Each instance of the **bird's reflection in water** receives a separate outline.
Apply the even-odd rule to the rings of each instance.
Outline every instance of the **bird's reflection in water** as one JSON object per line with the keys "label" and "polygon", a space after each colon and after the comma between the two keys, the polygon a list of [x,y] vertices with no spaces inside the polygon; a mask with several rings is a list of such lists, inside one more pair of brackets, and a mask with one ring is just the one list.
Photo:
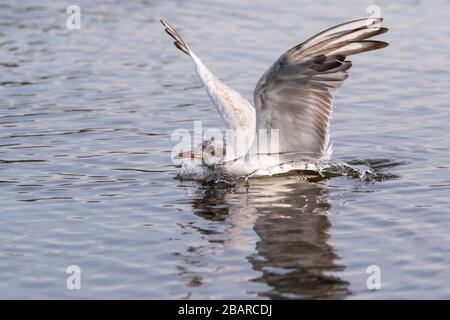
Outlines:
{"label": "bird's reflection in water", "polygon": [[[219,245],[254,252],[247,257],[254,270],[260,272],[260,276],[251,281],[265,283],[270,289],[263,292],[256,292],[260,296],[270,298],[341,299],[351,294],[348,282],[329,274],[345,269],[339,262],[339,258],[329,243],[331,223],[328,217],[328,211],[331,207],[328,201],[327,185],[308,182],[299,182],[299,177],[280,177],[268,179],[256,179],[251,181],[248,187],[243,185],[232,188],[220,188],[216,186],[205,186],[197,191],[203,195],[193,200],[194,213],[209,221],[225,222],[227,226],[219,238],[216,231],[198,230],[210,240]],[[248,230],[253,230],[252,236],[248,236]],[[255,245],[254,233],[258,234]]]}

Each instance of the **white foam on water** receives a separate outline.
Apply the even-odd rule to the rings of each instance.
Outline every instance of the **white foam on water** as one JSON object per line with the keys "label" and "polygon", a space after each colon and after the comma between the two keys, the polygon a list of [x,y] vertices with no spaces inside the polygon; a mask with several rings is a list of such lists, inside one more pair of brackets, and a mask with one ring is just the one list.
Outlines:
{"label": "white foam on water", "polygon": [[231,182],[241,178],[248,179],[248,178],[265,177],[286,174],[304,174],[312,177],[315,176],[325,178],[329,178],[337,176],[347,176],[366,181],[372,181],[377,179],[377,173],[372,169],[363,165],[351,165],[341,160],[336,159],[297,161],[291,161],[275,165],[265,169],[258,169],[244,173],[243,170],[238,169],[227,164],[223,164],[211,166],[207,166],[191,159],[185,159],[181,164],[181,169],[179,175],[180,179],[198,180],[223,181]]}

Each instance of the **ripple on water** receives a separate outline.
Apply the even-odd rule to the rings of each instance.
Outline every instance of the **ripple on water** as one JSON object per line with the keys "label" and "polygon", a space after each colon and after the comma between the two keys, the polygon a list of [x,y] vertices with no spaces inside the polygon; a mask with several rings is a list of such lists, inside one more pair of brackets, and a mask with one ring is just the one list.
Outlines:
{"label": "ripple on water", "polygon": [[[179,54],[161,28],[158,18],[165,17],[187,40],[212,71],[227,84],[251,99],[255,81],[282,52],[326,27],[356,18],[355,11],[365,15],[366,6],[355,0],[324,5],[321,1],[303,0],[300,12],[298,0],[268,1],[214,1],[99,1],[76,1],[83,10],[81,31],[65,29],[65,12],[58,1],[43,1],[32,7],[25,1],[0,2],[0,298],[183,298],[187,299],[240,298],[268,299],[317,298],[450,298],[450,288],[445,280],[450,278],[450,219],[449,210],[450,160],[448,71],[450,67],[447,16],[450,3],[377,1],[391,31],[382,36],[391,44],[386,50],[353,57],[352,75],[337,93],[331,129],[336,160],[318,165],[315,171],[299,166],[293,174],[256,178],[217,177],[200,180],[175,179],[183,168],[171,162],[170,153],[176,142],[170,139],[174,129],[192,130],[192,121],[202,119],[204,128],[222,128],[222,121],[202,89],[189,59]],[[82,290],[66,290],[66,267],[75,264],[82,269]],[[378,265],[381,269],[381,290],[367,290],[367,266]]]}

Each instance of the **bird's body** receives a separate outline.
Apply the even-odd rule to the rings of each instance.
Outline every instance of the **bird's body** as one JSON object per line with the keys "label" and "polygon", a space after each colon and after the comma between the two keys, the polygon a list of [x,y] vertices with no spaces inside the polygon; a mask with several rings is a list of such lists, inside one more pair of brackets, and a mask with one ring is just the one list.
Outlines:
{"label": "bird's body", "polygon": [[[254,106],[237,92],[230,88],[213,75],[172,27],[161,19],[166,32],[175,40],[174,45],[183,52],[191,57],[195,65],[195,69],[203,84],[209,97],[224,121],[227,129],[233,129],[235,133],[233,138],[220,148],[223,152],[218,156],[215,140],[206,141],[194,151],[181,154],[181,157],[194,158],[201,158],[206,167],[225,174],[245,174],[260,175],[284,173],[290,170],[289,164],[300,163],[307,165],[313,160],[328,159],[331,153],[329,128],[334,94],[348,76],[348,70],[353,64],[345,59],[350,55],[386,47],[388,43],[366,39],[386,32],[389,29],[379,26],[382,18],[369,18],[348,22],[323,31],[284,53],[263,75],[259,80],[254,91]],[[213,150],[214,158],[204,152]]]}

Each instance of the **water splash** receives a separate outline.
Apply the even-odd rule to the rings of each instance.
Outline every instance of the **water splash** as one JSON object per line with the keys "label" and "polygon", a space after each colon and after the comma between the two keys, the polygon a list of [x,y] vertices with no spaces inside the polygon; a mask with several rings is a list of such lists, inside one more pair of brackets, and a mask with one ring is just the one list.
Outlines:
{"label": "water splash", "polygon": [[[207,166],[198,163],[190,159],[187,159],[182,162],[180,172],[178,178],[186,180],[197,180],[219,184],[233,184],[242,179],[246,184],[251,179],[285,175],[296,175],[300,177],[305,181],[315,182],[336,177],[346,177],[365,182],[375,182],[398,177],[396,175],[382,172],[382,168],[390,166],[394,162],[385,159],[379,160],[356,160],[347,162],[339,159],[296,161],[285,162],[271,167],[265,170],[256,170],[252,173],[235,175],[225,172],[223,165]],[[382,165],[386,162],[386,166]]]}

